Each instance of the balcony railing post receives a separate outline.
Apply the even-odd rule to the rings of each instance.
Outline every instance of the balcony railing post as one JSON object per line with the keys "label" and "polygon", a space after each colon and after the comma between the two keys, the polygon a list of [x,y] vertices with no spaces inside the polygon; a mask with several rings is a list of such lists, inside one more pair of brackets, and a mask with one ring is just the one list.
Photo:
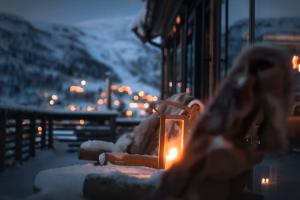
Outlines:
{"label": "balcony railing post", "polygon": [[50,118],[48,121],[48,146],[49,150],[51,148],[53,148],[53,120]]}
{"label": "balcony railing post", "polygon": [[15,160],[20,161],[22,160],[22,145],[23,141],[22,136],[22,115],[21,113],[17,113],[16,116],[16,130],[15,147]]}
{"label": "balcony railing post", "polygon": [[35,155],[35,147],[36,149],[35,144],[37,130],[36,127],[36,117],[34,116],[32,116],[30,120],[30,151],[29,149],[30,156],[34,157]]}
{"label": "balcony railing post", "polygon": [[4,170],[5,166],[5,148],[6,132],[6,116],[5,111],[1,111],[0,114],[0,171]]}
{"label": "balcony railing post", "polygon": [[46,146],[46,127],[47,129],[46,124],[46,119],[43,117],[41,120],[41,125],[42,129],[41,136],[41,149],[44,149]]}
{"label": "balcony railing post", "polygon": [[110,128],[112,137],[112,141],[115,142],[116,140],[116,118],[115,117],[111,117],[110,124]]}

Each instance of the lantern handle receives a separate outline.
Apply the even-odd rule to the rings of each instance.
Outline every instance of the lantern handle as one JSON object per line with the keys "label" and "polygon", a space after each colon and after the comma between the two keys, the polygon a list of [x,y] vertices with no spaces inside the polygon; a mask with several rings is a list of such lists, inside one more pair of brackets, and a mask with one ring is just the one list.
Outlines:
{"label": "lantern handle", "polygon": [[192,110],[191,112],[191,108],[189,108],[189,107],[177,102],[169,100],[162,100],[160,101],[155,102],[157,103],[152,104],[153,111],[154,109],[157,114],[158,112],[159,117],[160,115],[161,117],[162,113],[160,113],[156,106],[159,104],[165,104],[173,106],[181,109],[187,112],[188,114],[189,119],[191,115]]}

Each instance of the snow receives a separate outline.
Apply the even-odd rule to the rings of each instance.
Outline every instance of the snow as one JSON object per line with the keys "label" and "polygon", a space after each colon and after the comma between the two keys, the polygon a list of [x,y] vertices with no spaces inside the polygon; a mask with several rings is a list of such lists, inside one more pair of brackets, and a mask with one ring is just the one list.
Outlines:
{"label": "snow", "polygon": [[155,185],[159,184],[160,176],[161,178],[162,171],[160,170],[144,167],[119,166],[115,165],[97,166],[93,164],[85,164],[81,165],[76,165],[54,169],[45,170],[40,172],[36,177],[34,183],[34,187],[40,191],[39,193],[28,198],[29,199],[40,199],[44,198],[51,199],[68,199],[77,200],[84,199],[82,193],[83,185],[85,178],[88,174],[93,174],[93,176],[105,177],[109,177],[117,179],[121,183],[128,183],[128,181],[134,182],[140,184],[150,184]]}
{"label": "snow", "polygon": [[110,142],[94,140],[88,140],[90,141],[83,142],[80,147],[81,149],[93,151],[101,150],[108,151],[113,151],[114,147],[114,143]]}

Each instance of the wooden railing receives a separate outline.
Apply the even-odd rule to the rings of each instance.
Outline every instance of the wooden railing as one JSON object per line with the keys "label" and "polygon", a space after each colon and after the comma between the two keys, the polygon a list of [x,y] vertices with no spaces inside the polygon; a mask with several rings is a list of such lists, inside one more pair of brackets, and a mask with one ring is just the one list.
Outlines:
{"label": "wooden railing", "polygon": [[[76,137],[76,141],[84,141],[90,139],[103,139],[113,141],[116,139],[116,122],[117,112],[111,112],[102,113],[98,112],[75,112],[44,110],[31,108],[27,108],[0,106],[0,170],[4,169],[8,166],[18,162],[22,162],[36,155],[37,150],[53,148],[53,140],[55,137],[62,138],[72,135]],[[68,131],[73,134],[67,134]]]}

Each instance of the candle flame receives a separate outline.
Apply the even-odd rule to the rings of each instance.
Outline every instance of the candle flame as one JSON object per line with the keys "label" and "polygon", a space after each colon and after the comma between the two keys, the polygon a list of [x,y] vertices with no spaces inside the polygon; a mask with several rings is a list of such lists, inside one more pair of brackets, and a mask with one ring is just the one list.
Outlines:
{"label": "candle flame", "polygon": [[178,151],[176,147],[173,147],[169,149],[168,152],[166,156],[166,160],[168,160],[168,161],[177,159],[178,153]]}

